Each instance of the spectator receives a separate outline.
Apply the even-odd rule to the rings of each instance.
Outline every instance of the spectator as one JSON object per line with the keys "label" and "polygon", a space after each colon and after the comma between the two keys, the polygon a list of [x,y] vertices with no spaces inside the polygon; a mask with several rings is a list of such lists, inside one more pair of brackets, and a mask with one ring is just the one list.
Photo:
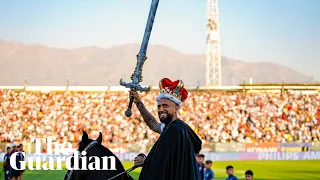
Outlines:
{"label": "spectator", "polygon": [[251,170],[247,170],[245,173],[245,180],[253,180],[253,172]]}
{"label": "spectator", "polygon": [[234,169],[233,166],[227,166],[226,168],[226,172],[228,176],[226,179],[227,180],[238,180],[238,178],[232,173],[234,173]]}
{"label": "spectator", "polygon": [[208,160],[205,162],[205,175],[204,180],[214,180],[214,173],[211,168],[212,164],[212,161]]}
{"label": "spectator", "polygon": [[198,163],[200,175],[200,179],[204,179],[205,173],[205,164],[204,166],[205,155],[203,154],[197,154],[196,157],[196,159]]}
{"label": "spectator", "polygon": [[[20,160],[18,154],[15,155],[14,153],[19,151],[20,150],[16,143],[13,143],[12,148],[13,146],[13,150],[12,150],[10,155],[10,159],[14,157],[11,156],[16,156],[16,166],[19,170],[20,166],[20,162],[19,162]],[[11,167],[10,172],[11,175],[10,180],[18,180],[18,179],[20,176],[20,171],[15,169],[14,170],[12,166],[9,167]]]}
{"label": "spectator", "polygon": [[[18,154],[20,161],[24,161],[24,157],[25,158],[23,154],[22,153],[24,152],[23,148],[23,144],[20,144],[18,147],[18,151],[19,153]],[[20,170],[20,173],[19,180],[23,180],[23,173],[26,171],[24,170]]]}
{"label": "spectator", "polygon": [[10,159],[11,151],[11,147],[7,147],[7,154],[5,154],[3,162],[3,170],[5,174],[5,178],[3,179],[8,180],[9,180],[11,175]]}

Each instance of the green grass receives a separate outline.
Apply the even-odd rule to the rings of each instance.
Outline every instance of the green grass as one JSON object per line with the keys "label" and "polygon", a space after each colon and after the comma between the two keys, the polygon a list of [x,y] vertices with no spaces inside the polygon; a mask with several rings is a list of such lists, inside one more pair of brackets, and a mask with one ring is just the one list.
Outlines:
{"label": "green grass", "polygon": [[[249,169],[253,170],[254,174],[255,180],[312,180],[320,179],[320,161],[235,161],[229,162],[214,162],[212,168],[216,176],[215,180],[221,180],[226,178],[225,167],[228,165],[233,165],[235,169],[235,175],[240,179],[244,179],[244,172]],[[64,176],[67,170],[61,171],[33,171],[27,170],[24,174],[24,180],[61,180]],[[141,168],[138,168],[130,173],[134,179],[138,179]],[[124,162],[125,170],[133,166],[133,163],[129,162]],[[3,179],[3,172],[0,179]]]}

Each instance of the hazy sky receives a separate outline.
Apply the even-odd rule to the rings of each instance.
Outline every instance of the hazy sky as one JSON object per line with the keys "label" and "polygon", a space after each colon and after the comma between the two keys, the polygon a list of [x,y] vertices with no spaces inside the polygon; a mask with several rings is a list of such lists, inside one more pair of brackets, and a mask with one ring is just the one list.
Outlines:
{"label": "hazy sky", "polygon": [[[39,43],[53,47],[70,48],[85,46],[92,46],[107,47],[128,43],[141,43],[150,6],[151,0],[39,0],[0,0],[0,39],[30,43]],[[222,55],[249,62],[268,61],[292,67],[297,70],[320,80],[320,19],[320,0],[220,0],[221,51]],[[149,44],[160,44],[165,45],[185,53],[205,53],[206,7],[206,0],[160,0],[154,25]]]}

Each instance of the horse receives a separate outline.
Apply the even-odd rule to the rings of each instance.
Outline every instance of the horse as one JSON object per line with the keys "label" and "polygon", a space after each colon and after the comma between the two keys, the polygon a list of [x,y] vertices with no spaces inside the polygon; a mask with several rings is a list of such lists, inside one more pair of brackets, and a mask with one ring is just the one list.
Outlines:
{"label": "horse", "polygon": [[[136,168],[135,166],[130,169],[126,171],[123,166],[121,162],[109,149],[105,147],[101,144],[102,140],[102,132],[99,133],[99,137],[95,140],[89,139],[87,132],[83,130],[83,134],[81,142],[80,141],[78,150],[79,154],[78,162],[80,170],[68,170],[64,178],[64,180],[102,180],[106,180],[110,179],[115,180],[135,180],[127,173]],[[100,163],[100,170],[82,170],[82,164],[81,162],[82,158],[86,158],[86,166],[88,169],[88,164],[95,162],[95,158],[91,158],[91,160],[88,158],[93,156],[99,157]],[[107,157],[113,156],[116,161],[116,170],[102,170],[103,166],[103,162],[102,157],[108,156]],[[74,167],[74,153],[71,158],[71,167]],[[85,151],[87,155],[83,156],[81,152]],[[110,169],[111,164],[108,164],[108,165]]]}

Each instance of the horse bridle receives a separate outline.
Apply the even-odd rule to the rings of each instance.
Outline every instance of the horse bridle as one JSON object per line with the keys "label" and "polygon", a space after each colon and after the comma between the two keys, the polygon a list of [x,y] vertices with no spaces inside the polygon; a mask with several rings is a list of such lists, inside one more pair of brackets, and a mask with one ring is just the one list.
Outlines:
{"label": "horse bridle", "polygon": [[[99,143],[95,140],[93,141],[86,146],[85,149],[81,152],[85,151],[86,153],[87,155],[87,153],[91,148],[97,144]],[[67,171],[67,179],[65,180],[71,180],[73,173],[74,170],[73,169],[68,173]],[[81,157],[84,157],[79,150],[79,148],[77,151],[80,155],[79,159],[81,160]]]}

